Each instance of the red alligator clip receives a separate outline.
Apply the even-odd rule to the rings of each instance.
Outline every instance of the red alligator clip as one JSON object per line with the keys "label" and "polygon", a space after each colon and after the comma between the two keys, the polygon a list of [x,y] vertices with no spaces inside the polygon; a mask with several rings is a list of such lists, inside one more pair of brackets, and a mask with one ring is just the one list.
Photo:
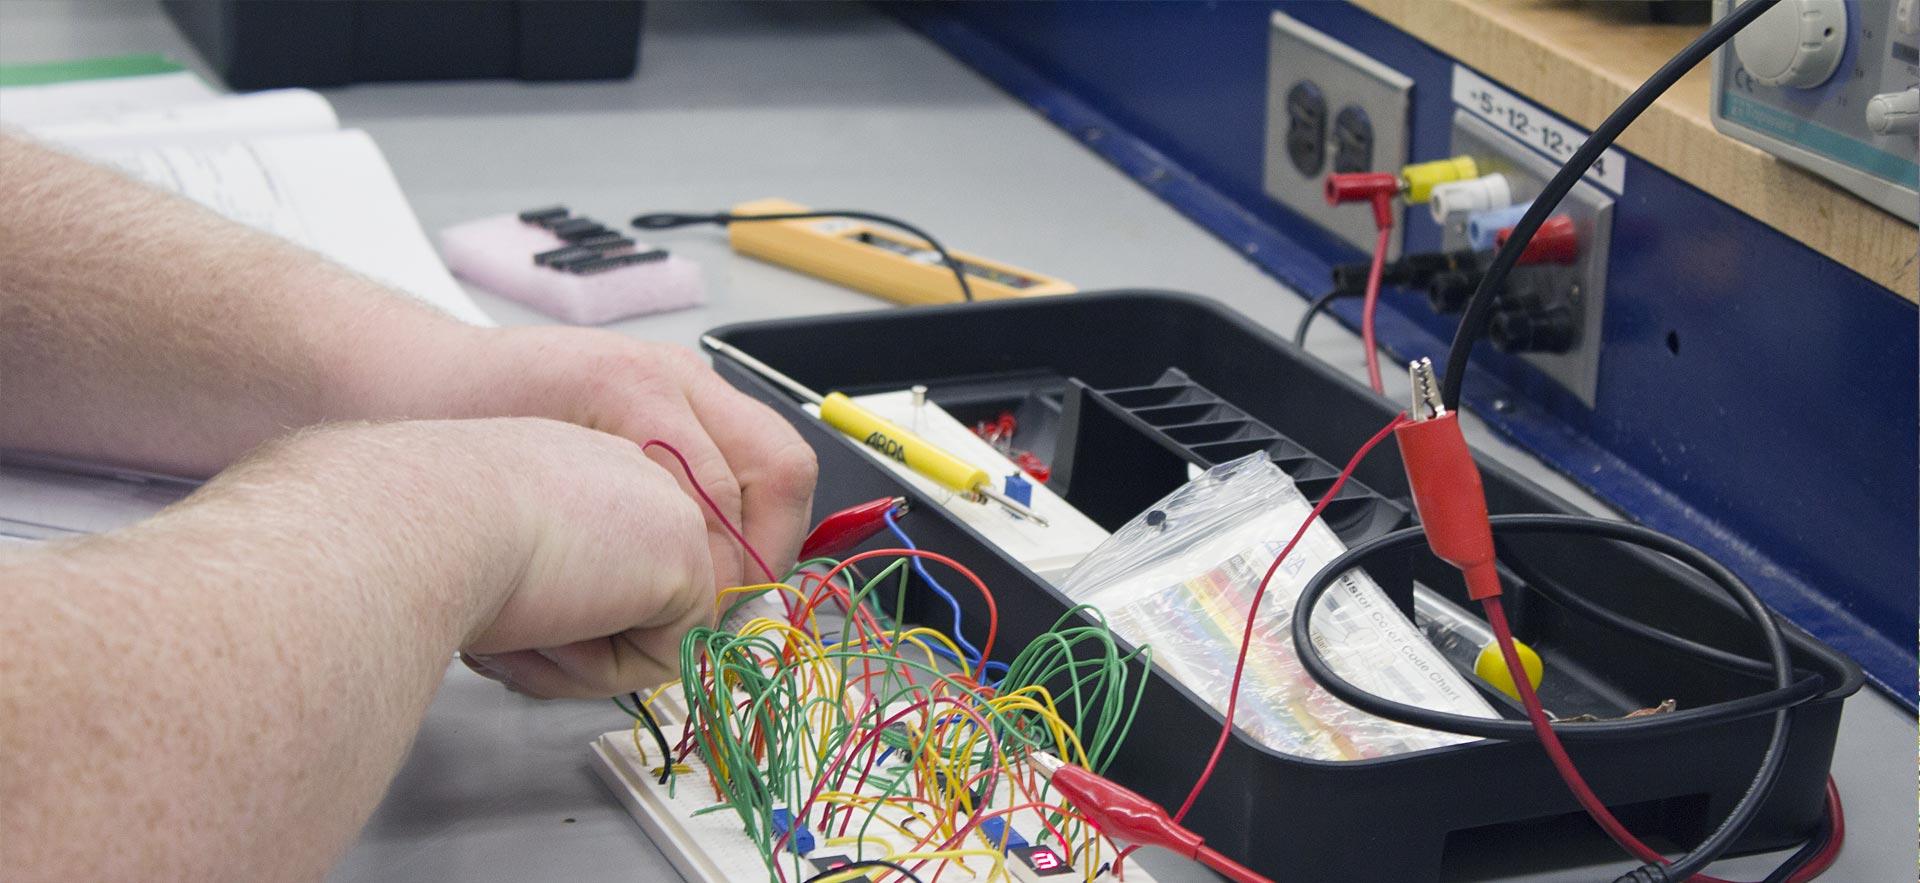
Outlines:
{"label": "red alligator clip", "polygon": [[856,505],[836,512],[823,518],[804,541],[798,557],[803,561],[819,558],[838,558],[886,528],[884,515],[891,512],[896,519],[907,512],[907,500],[902,497],[887,497]]}

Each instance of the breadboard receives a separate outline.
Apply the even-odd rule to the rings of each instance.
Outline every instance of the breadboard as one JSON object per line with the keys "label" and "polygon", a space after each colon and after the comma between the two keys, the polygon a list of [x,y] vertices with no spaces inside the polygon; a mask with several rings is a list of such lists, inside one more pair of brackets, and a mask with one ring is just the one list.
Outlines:
{"label": "breadboard", "polygon": [[[754,842],[744,832],[740,817],[727,808],[713,809],[717,802],[706,764],[695,753],[682,761],[688,769],[677,776],[672,790],[657,782],[659,757],[641,758],[630,729],[605,733],[591,744],[594,769],[688,883],[727,883],[780,879],[768,870]],[[924,880],[944,865],[941,881],[1013,880],[1022,883],[1067,883],[1078,880],[1114,881],[1109,865],[1115,851],[1105,843],[1091,876],[1082,861],[1067,862],[1056,843],[1037,844],[1044,827],[1038,813],[1024,811],[1010,814],[1012,830],[1030,845],[1009,850],[1004,863],[1006,876],[994,876],[992,859],[984,856],[966,857],[965,864],[931,861],[920,870]],[[869,859],[910,851],[914,844],[896,831],[876,822],[862,834],[857,817],[845,833],[865,837],[864,845],[828,843],[840,834],[840,822],[833,822],[831,832],[812,830],[816,847],[803,853],[798,864],[790,854],[782,852],[781,868],[787,883],[799,883],[855,857]],[[671,741],[680,735],[681,711],[665,694],[652,705]],[[1127,883],[1154,883],[1152,875],[1130,861],[1126,868]],[[863,879],[876,882],[884,874],[888,883],[904,878],[879,867]],[[1008,785],[1002,782],[989,806],[1006,807]],[[981,836],[970,836],[966,849],[988,849]],[[869,783],[860,793],[878,794],[878,787]],[[818,809],[806,823],[817,823]],[[657,751],[648,742],[649,756]]]}

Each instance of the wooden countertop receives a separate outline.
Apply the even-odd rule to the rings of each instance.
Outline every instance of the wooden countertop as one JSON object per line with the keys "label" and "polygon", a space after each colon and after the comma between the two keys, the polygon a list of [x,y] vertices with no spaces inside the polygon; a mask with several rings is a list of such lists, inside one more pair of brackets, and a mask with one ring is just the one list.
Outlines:
{"label": "wooden countertop", "polygon": [[[1551,0],[1352,0],[1357,5],[1582,126],[1592,129],[1648,76],[1702,30],[1702,26],[1649,23],[1642,3],[1558,2]],[[1920,237],[1913,226],[1818,177],[1714,130],[1709,116],[1711,71],[1705,62],[1690,72],[1622,134],[1618,145],[1911,300],[1920,302]]]}

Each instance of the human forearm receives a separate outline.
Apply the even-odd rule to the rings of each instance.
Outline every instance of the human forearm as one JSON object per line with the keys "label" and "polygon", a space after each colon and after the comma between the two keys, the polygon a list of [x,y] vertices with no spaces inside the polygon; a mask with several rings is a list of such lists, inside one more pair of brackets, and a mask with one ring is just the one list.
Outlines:
{"label": "human forearm", "polygon": [[209,475],[245,451],[285,430],[325,420],[374,416],[394,409],[381,400],[396,377],[413,378],[447,367],[439,355],[471,330],[280,239],[252,231],[187,202],[73,158],[0,134],[0,445],[196,475]]}
{"label": "human forearm", "polygon": [[[565,420],[638,441],[661,438],[684,452],[717,506],[777,568],[792,560],[807,520],[815,470],[812,452],[780,417],[732,389],[685,349],[634,341],[606,331],[563,328],[483,329],[462,325],[300,249],[98,168],[0,135],[0,446],[193,475],[209,475],[258,443],[290,429],[329,420],[528,416]],[[730,586],[756,573],[715,517],[707,537],[719,581]]]}
{"label": "human forearm", "polygon": [[428,467],[411,443],[435,436],[400,424],[358,434],[332,430],[291,441],[245,463],[184,504],[128,531],[0,559],[0,578],[9,611],[0,626],[0,824],[11,873],[42,871],[49,879],[296,879],[318,877],[362,822],[397,767],[449,658],[513,584],[518,533],[507,489],[483,459],[461,451],[435,452],[443,460]]}
{"label": "human forearm", "polygon": [[491,419],[337,426],[301,433],[250,457],[177,506],[122,532],[38,547],[0,547],[0,860],[8,879],[297,879],[318,877],[369,813],[398,764],[456,647],[485,657],[493,675],[534,696],[606,696],[656,685],[675,671],[681,635],[711,616],[714,579],[699,512],[668,475],[629,441],[551,420]]}

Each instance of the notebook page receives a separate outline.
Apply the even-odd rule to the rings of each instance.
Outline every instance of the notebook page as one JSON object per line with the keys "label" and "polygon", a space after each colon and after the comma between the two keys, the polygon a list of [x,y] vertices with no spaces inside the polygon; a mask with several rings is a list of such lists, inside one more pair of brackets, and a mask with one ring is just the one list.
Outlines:
{"label": "notebook page", "polygon": [[195,200],[236,221],[275,234],[320,253],[356,271],[405,292],[461,320],[478,326],[494,324],[448,273],[408,205],[386,161],[370,137],[358,129],[252,139],[209,146],[172,146],[100,153],[98,158],[146,181]]}

